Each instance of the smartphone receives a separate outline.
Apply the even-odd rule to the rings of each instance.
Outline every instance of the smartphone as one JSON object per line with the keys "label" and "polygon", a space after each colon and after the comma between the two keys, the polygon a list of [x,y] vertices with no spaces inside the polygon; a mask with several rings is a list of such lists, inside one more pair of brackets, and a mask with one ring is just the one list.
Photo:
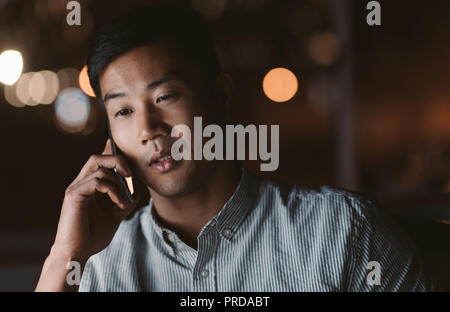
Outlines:
{"label": "smartphone", "polygon": [[[122,186],[125,191],[125,193],[131,203],[134,203],[134,198],[133,200],[132,194],[134,193],[134,189],[132,177],[128,177],[126,178],[120,175],[115,167],[113,170],[115,174],[118,178]],[[108,125],[108,135],[111,143],[111,147],[112,155],[120,155],[124,156],[122,152],[120,150],[116,145],[112,137],[109,125],[109,122]]]}

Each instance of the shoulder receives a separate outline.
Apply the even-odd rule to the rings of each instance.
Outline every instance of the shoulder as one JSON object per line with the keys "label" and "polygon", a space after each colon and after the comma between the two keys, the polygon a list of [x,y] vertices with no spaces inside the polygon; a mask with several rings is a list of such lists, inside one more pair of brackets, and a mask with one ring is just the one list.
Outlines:
{"label": "shoulder", "polygon": [[257,207],[265,212],[259,214],[263,223],[280,225],[284,231],[288,231],[301,240],[307,240],[316,245],[325,245],[329,246],[331,241],[336,248],[344,248],[349,252],[356,250],[361,251],[361,246],[368,246],[372,243],[379,245],[389,245],[400,250],[407,249],[414,249],[414,244],[403,229],[394,221],[392,217],[367,195],[359,192],[330,187],[325,185],[315,189],[302,187],[297,185],[287,185],[262,178],[257,203]]}
{"label": "shoulder", "polygon": [[355,223],[359,224],[371,221],[377,214],[377,204],[364,193],[331,187],[326,185],[316,188],[308,188],[293,184],[290,185],[281,183],[264,177],[260,177],[260,181],[259,194],[257,200],[259,205],[261,205],[281,216],[292,218],[305,218],[320,219],[324,221],[330,220]]}

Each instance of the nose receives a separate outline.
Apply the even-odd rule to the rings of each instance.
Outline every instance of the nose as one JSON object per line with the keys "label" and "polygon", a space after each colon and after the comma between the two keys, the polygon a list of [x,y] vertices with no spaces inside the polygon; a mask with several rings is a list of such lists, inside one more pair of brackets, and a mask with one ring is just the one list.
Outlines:
{"label": "nose", "polygon": [[146,145],[150,142],[154,140],[159,136],[163,136],[166,134],[164,130],[164,122],[160,119],[156,110],[150,108],[146,105],[141,111],[137,113],[137,122],[139,137],[140,141],[142,145]]}

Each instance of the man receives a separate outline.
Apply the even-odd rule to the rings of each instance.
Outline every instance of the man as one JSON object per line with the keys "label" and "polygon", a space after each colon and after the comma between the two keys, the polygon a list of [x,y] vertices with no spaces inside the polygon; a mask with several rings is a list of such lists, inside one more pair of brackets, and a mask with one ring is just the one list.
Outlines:
{"label": "man", "polygon": [[[114,20],[97,34],[90,52],[88,63],[90,80],[98,98],[105,107],[113,138],[124,156],[112,156],[110,142],[106,144],[103,154],[92,156],[66,191],[55,241],[45,262],[36,291],[258,291],[430,291],[433,286],[411,241],[368,200],[349,192],[324,187],[317,191],[285,186],[254,175],[231,160],[174,160],[170,151],[175,139],[170,132],[178,124],[192,128],[194,116],[201,116],[209,124],[226,125],[227,108],[232,99],[233,87],[229,77],[221,72],[211,40],[200,18],[191,10],[172,7],[156,6],[135,9]],[[133,203],[128,202],[112,169],[116,168],[120,174],[145,184],[151,198],[146,206],[136,211],[137,197]],[[83,273],[80,287],[66,283],[68,263],[78,262]]]}

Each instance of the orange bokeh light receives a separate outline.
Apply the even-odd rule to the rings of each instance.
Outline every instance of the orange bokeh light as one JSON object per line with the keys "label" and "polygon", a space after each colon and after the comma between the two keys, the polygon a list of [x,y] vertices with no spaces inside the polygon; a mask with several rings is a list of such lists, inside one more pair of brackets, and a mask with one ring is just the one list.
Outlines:
{"label": "orange bokeh light", "polygon": [[82,91],[86,94],[91,97],[95,97],[95,94],[90,84],[90,83],[87,70],[87,65],[85,65],[81,71],[79,75],[79,84]]}
{"label": "orange bokeh light", "polygon": [[280,68],[271,69],[265,76],[263,80],[263,90],[267,97],[273,101],[278,102],[285,102],[291,99],[296,93],[298,89],[298,81],[294,73],[289,70],[285,68]]}

